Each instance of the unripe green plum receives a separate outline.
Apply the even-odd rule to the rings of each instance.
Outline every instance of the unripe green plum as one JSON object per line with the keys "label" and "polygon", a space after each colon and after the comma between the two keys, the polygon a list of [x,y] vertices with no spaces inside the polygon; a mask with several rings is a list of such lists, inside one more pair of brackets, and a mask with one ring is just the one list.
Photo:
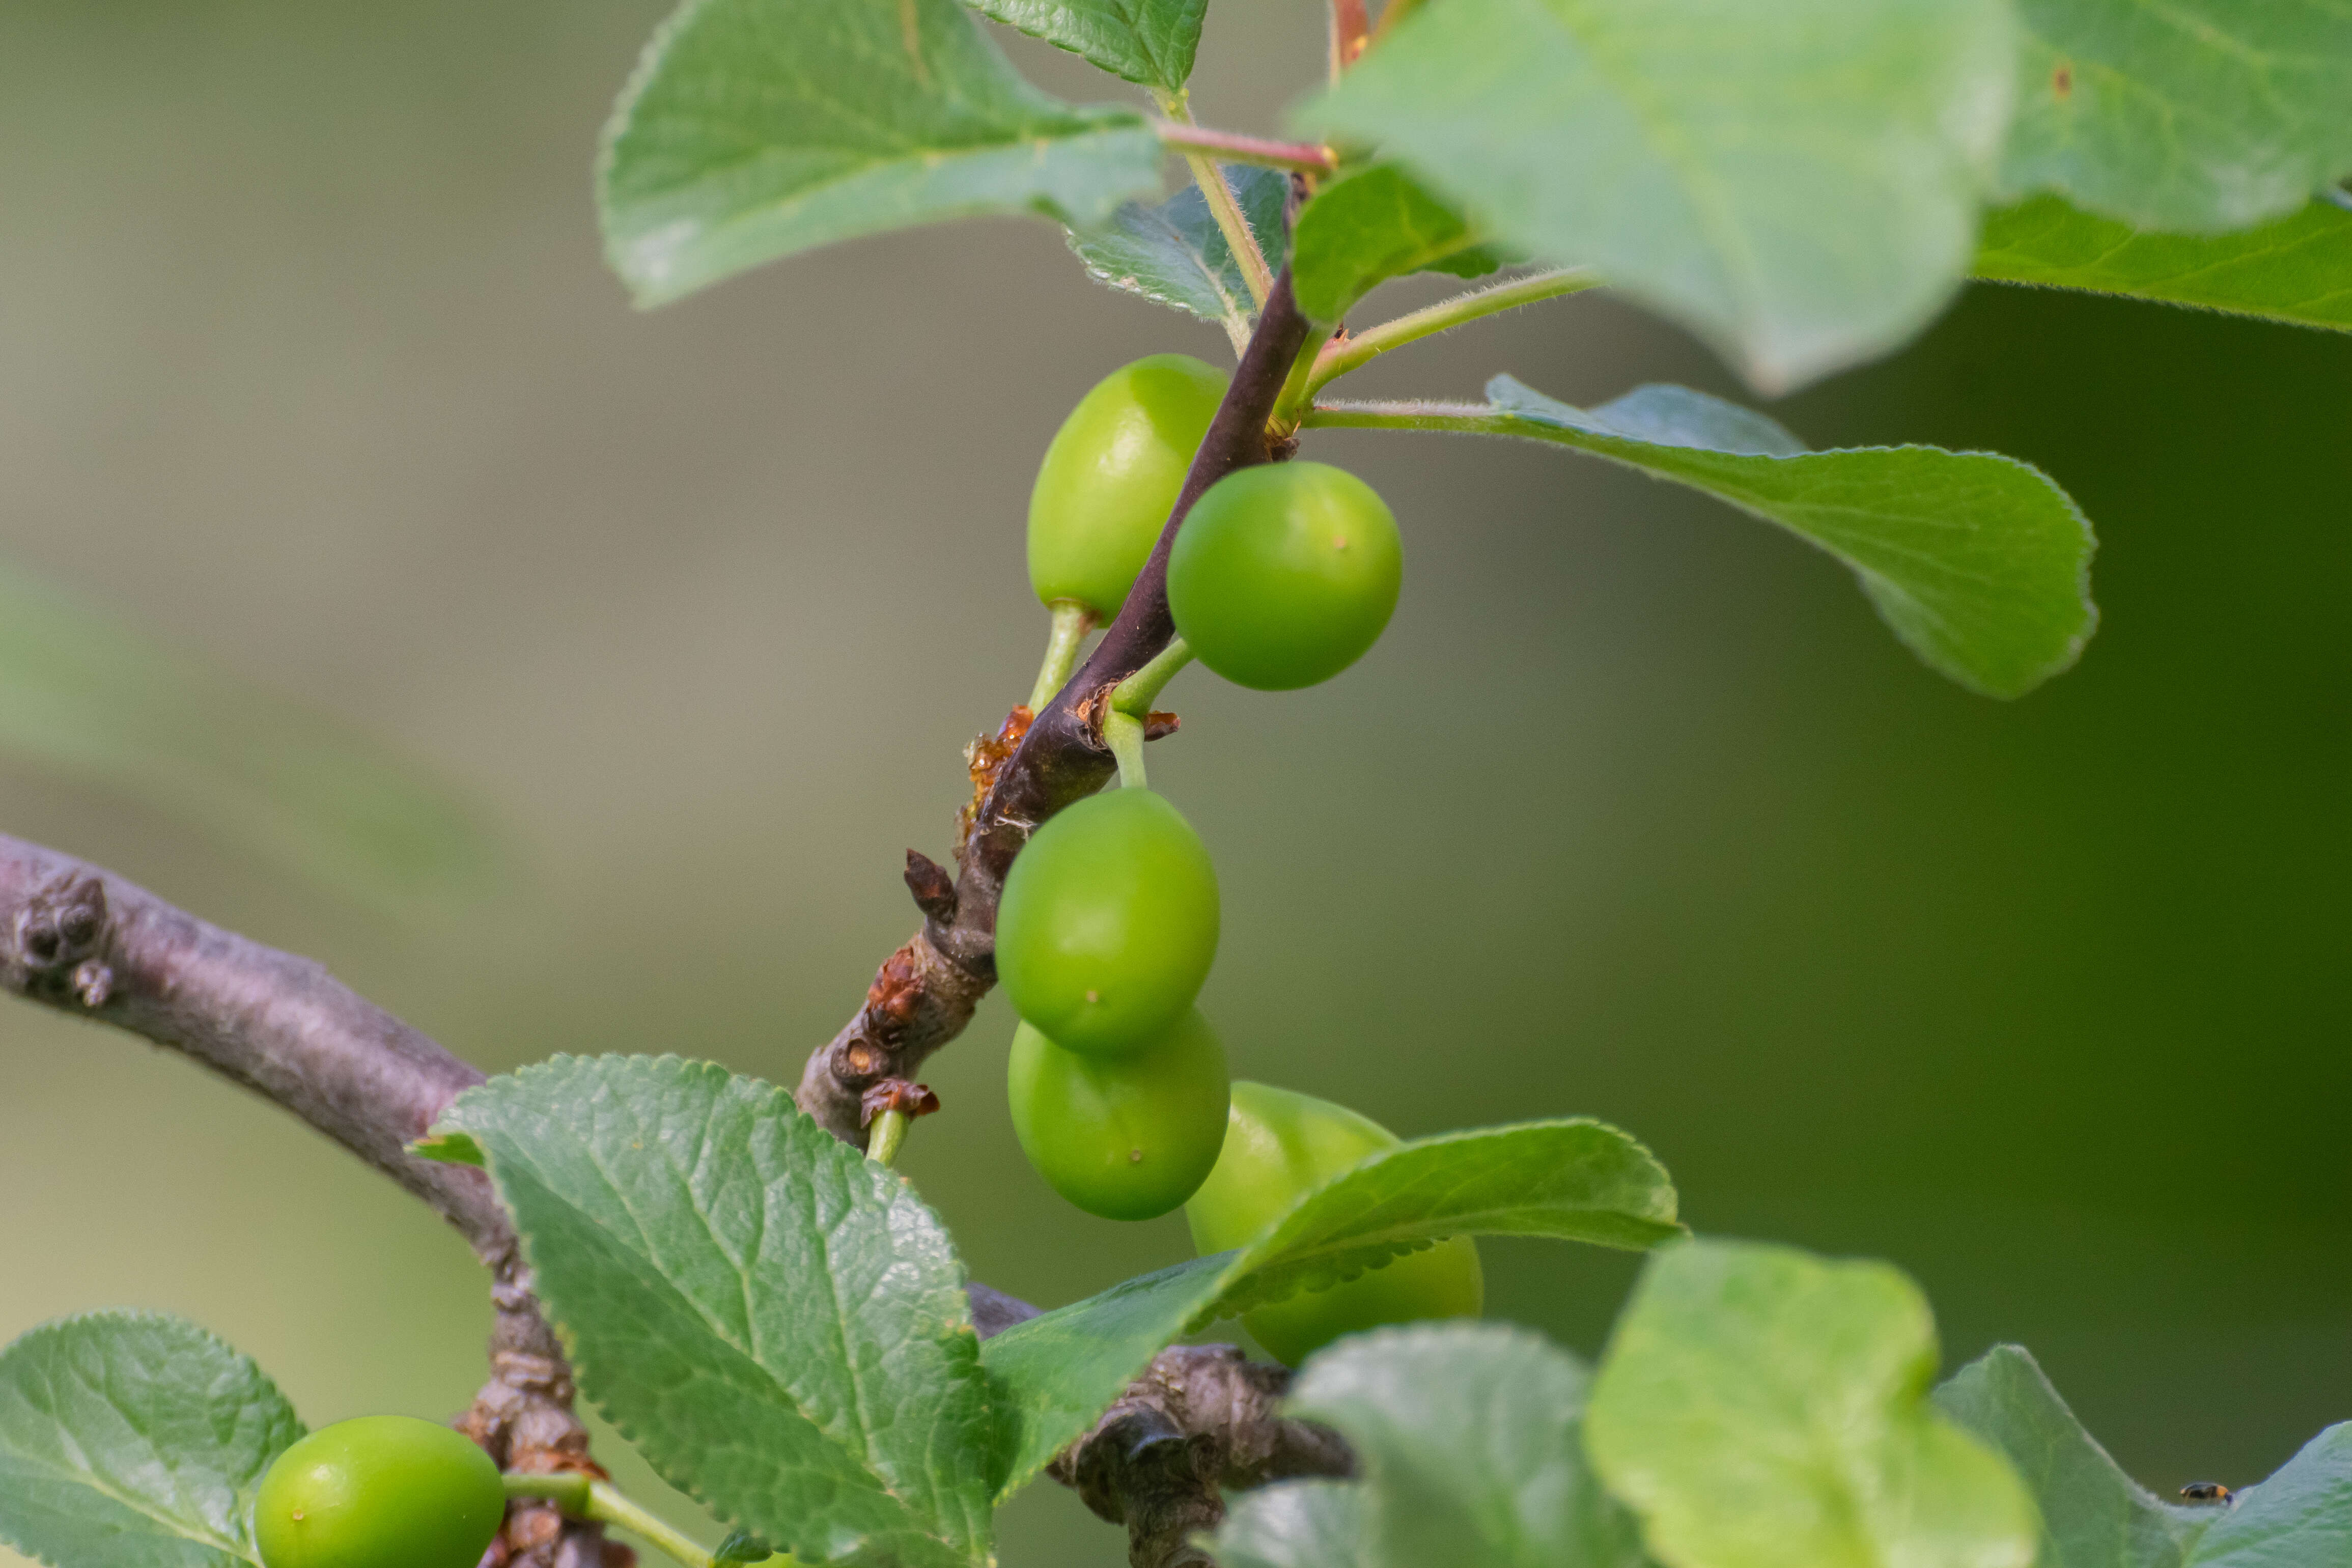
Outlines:
{"label": "unripe green plum", "polygon": [[301,1438],[278,1458],[264,1479],[255,1504],[255,1533],[266,1568],[475,1568],[503,1521],[506,1501],[499,1468],[478,1446],[449,1427],[406,1416],[383,1415],[346,1420]]}
{"label": "unripe green plum", "polygon": [[[1294,1206],[1307,1193],[1400,1140],[1380,1125],[1340,1105],[1252,1081],[1231,1085],[1229,1126],[1217,1164],[1186,1205],[1196,1249],[1203,1256],[1247,1245]],[[1244,1325],[1277,1359],[1293,1367],[1333,1340],[1370,1328],[1430,1319],[1477,1316],[1483,1306],[1483,1278],[1475,1244],[1465,1236],[1399,1258],[1330,1289],[1297,1295],[1244,1314]]]}
{"label": "unripe green plum", "polygon": [[1002,891],[994,945],[999,976],[1018,1014],[1066,1050],[1115,1055],[1162,1036],[1190,1010],[1214,958],[1219,931],[1219,896],[1213,865],[1194,830],[1165,798],[1143,788],[1117,788],[1069,805],[1043,825],[1015,858]]}
{"label": "unripe green plum", "polygon": [[1009,1100],[1015,1132],[1031,1163],[1064,1198],[1092,1215],[1119,1220],[1147,1220],[1171,1212],[1190,1198],[1216,1163],[1227,1129],[1227,1067],[1222,1042],[1200,1012],[1193,1008],[1171,1029],[1136,1050],[1110,1058],[1066,1051],[1026,1021],[1015,1032],[1008,1070]]}
{"label": "unripe green plum", "polygon": [[1327,680],[1356,661],[1375,644],[1395,609],[1402,581],[1402,544],[1394,516],[1374,490],[1347,471],[1318,463],[1300,461],[1242,468],[1219,480],[1197,500],[1173,542],[1167,579],[1170,607],[1181,636],[1202,663],[1231,681],[1260,690],[1293,689]]}
{"label": "unripe green plum", "polygon": [[1028,525],[1028,560],[1034,588],[1048,606],[1061,599],[1083,604],[1105,622],[1114,617],[1167,522],[1187,472],[1226,389],[1229,377],[1195,357],[1162,353],[1137,361],[1110,374],[1082,398],[1050,443],[1033,489]]}

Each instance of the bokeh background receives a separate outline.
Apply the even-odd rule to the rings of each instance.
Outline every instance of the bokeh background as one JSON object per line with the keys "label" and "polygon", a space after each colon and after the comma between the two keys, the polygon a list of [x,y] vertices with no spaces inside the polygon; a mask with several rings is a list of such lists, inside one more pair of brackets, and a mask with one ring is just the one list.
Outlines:
{"label": "bokeh background", "polygon": [[[1998,1340],[2023,1341],[2125,1465],[2152,1486],[2258,1479],[2352,1405],[2352,886],[2349,339],[2101,300],[1977,289],[1913,351],[1773,408],[1815,446],[1915,440],[2010,451],[2057,474],[2097,521],[2103,628],[2078,670],[2011,706],[1967,696],[1901,652],[1833,563],[1724,508],[1558,450],[1348,432],[1313,445],[1375,482],[1404,521],[1412,568],[1397,622],[1360,668],[1317,692],[1258,697],[1190,674],[1171,691],[1187,722],[1153,767],[1221,858],[1229,928],[1205,1000],[1244,1073],[1345,1100],[1408,1134],[1533,1114],[1594,1112],[1636,1131],[1668,1162],[1698,1227],[1895,1258],[1927,1287],[1954,1365]],[[263,0],[14,0],[0,35],[0,557],[131,616],[173,647],[369,732],[467,798],[502,847],[473,891],[389,914],[137,795],[0,757],[0,826],[97,859],[217,921],[307,953],[487,1068],[562,1051],[683,1051],[789,1079],[914,921],[896,872],[907,845],[945,853],[965,740],[1026,692],[1044,630],[1019,554],[1028,479],[1059,416],[1094,378],[1144,352],[1227,353],[1218,331],[1091,285],[1045,224],[972,223],[838,247],[645,316],[601,268],[587,182],[593,136],[660,0],[415,0],[353,7]],[[471,1258],[419,1208],[280,1114],[135,1041],[11,1004],[0,1015],[0,1340],[53,1315],[116,1303],[189,1313],[259,1357],[314,1423],[378,1408],[445,1413],[479,1379],[487,1310]],[[1024,1166],[1002,1104],[1003,1004],[928,1073],[946,1102],[905,1160],[982,1279],[1049,1304],[1187,1255],[1180,1220],[1122,1227],[1066,1208]],[[1496,370],[1580,402],[1658,378],[1739,394],[1691,342],[1602,297],[1580,297],[1401,353],[1360,379],[1367,394],[1467,395]],[[1307,0],[1214,12],[1198,94],[1212,122],[1265,131],[1320,67],[1321,21]],[[1576,1247],[1488,1244],[1493,1310],[1595,1352],[1633,1264]],[[1015,1568],[1122,1562],[1118,1536],[1048,1484],[1008,1510],[1003,1558]],[[1039,80],[1077,97],[1118,91],[1073,61],[1009,39]]]}

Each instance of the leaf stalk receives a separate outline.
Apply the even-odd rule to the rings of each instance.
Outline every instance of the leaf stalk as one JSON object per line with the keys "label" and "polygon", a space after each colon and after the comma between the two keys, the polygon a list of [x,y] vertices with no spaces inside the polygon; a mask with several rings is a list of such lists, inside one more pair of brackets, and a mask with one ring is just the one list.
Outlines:
{"label": "leaf stalk", "polygon": [[1539,273],[1465,293],[1380,324],[1354,336],[1331,342],[1320,352],[1306,382],[1302,403],[1330,382],[1359,368],[1379,355],[1420,340],[1508,310],[1596,287],[1602,280],[1588,268],[1563,268]]}

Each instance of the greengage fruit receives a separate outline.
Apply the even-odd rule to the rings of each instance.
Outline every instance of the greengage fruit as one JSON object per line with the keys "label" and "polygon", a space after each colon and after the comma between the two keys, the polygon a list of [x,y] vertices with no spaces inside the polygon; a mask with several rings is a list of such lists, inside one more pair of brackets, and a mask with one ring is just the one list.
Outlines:
{"label": "greengage fruit", "polygon": [[1215,1163],[1227,1131],[1227,1067],[1222,1042],[1198,1009],[1191,1009],[1172,1028],[1128,1054],[1108,1058],[1066,1051],[1026,1021],[1015,1032],[1008,1070],[1009,1100],[1017,1137],[1031,1163],[1063,1197],[1086,1212],[1111,1219],[1145,1220],[1171,1212],[1192,1194]]}
{"label": "greengage fruit", "polygon": [[506,1500],[499,1468],[482,1448],[451,1428],[407,1416],[382,1415],[346,1420],[308,1436],[289,1447],[270,1467],[257,1493],[253,1525],[266,1568],[475,1568],[503,1521]]}
{"label": "greengage fruit", "polygon": [[1163,530],[1193,458],[1226,389],[1228,376],[1199,360],[1181,353],[1149,356],[1115,372],[1083,396],[1049,445],[1033,489],[1028,523],[1028,559],[1033,585],[1043,602],[1076,601],[1106,622],[1114,617]]}
{"label": "greengage fruit", "polygon": [[1192,1007],[1213,960],[1219,933],[1219,893],[1211,858],[1189,824],[1163,797],[1143,788],[1116,788],[1076,803],[1047,820],[1018,854],[1004,882],[997,915],[995,948],[999,977],[1019,1015],[1066,1049],[1083,1054],[1118,1054],[1166,1034]]}
{"label": "greengage fruit", "polygon": [[1396,606],[1401,584],[1402,544],[1393,515],[1370,486],[1341,469],[1313,462],[1297,461],[1244,468],[1222,479],[1197,500],[1173,542],[1167,576],[1169,604],[1179,632],[1200,662],[1231,681],[1257,689],[1290,689],[1319,683],[1350,666],[1375,644]]}
{"label": "greengage fruit", "polygon": [[[1249,1244],[1313,1189],[1400,1140],[1376,1122],[1332,1102],[1252,1081],[1231,1085],[1229,1126],[1217,1164],[1185,1206],[1196,1249],[1203,1256]],[[1483,1306],[1483,1275],[1472,1238],[1459,1236],[1397,1258],[1327,1289],[1303,1293],[1244,1314],[1244,1325],[1276,1358],[1291,1367],[1339,1336],[1372,1328],[1429,1319],[1477,1316]]]}

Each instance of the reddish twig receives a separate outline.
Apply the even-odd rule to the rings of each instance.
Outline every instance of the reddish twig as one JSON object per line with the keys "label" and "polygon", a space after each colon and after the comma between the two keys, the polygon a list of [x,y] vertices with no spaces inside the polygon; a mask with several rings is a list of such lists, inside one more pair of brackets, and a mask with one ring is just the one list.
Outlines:
{"label": "reddish twig", "polygon": [[1330,147],[1318,143],[1291,142],[1220,131],[1174,121],[1154,120],[1153,128],[1162,142],[1181,152],[1208,153],[1222,162],[1249,163],[1316,175],[1329,175],[1338,170],[1338,158]]}
{"label": "reddish twig", "polygon": [[1360,58],[1370,41],[1370,23],[1364,0],[1330,0],[1330,31],[1329,72],[1334,80]]}

